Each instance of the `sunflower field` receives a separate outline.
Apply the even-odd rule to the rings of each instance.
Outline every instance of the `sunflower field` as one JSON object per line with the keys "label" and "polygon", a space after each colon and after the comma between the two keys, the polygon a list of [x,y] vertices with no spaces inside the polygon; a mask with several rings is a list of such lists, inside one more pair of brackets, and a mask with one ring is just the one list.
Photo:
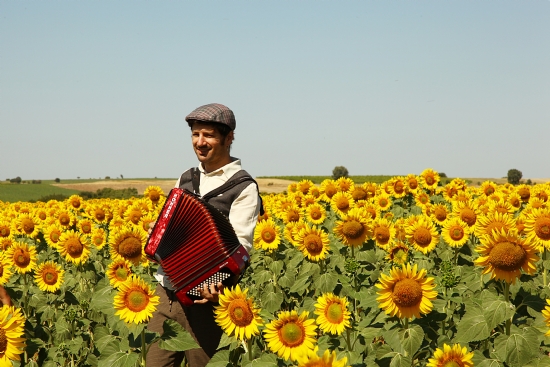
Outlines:
{"label": "sunflower field", "polygon": [[[306,179],[289,186],[287,193],[262,195],[265,211],[256,225],[251,263],[237,286],[225,289],[216,310],[216,320],[225,333],[209,366],[320,366],[445,367],[496,366],[527,367],[550,366],[550,291],[548,278],[550,238],[550,184],[526,185],[498,185],[488,180],[476,188],[457,178],[442,186],[438,173],[428,168],[418,175],[396,176],[380,184],[372,183],[355,184],[351,179],[325,180],[318,186]],[[165,322],[163,334],[147,331],[147,323],[158,304],[155,275],[157,266],[143,255],[149,224],[155,221],[167,197],[160,188],[151,185],[143,196],[126,200],[102,199],[85,200],[75,194],[65,201],[0,203],[0,282],[8,291],[15,306],[0,307],[0,366],[144,366],[147,351],[152,342],[167,350],[188,350],[197,346],[193,338],[176,323]]]}

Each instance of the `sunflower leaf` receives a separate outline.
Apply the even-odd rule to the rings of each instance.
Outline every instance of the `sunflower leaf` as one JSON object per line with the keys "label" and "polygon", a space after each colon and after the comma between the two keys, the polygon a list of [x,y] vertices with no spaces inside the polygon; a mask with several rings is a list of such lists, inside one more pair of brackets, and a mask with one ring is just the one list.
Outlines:
{"label": "sunflower leaf", "polygon": [[321,292],[334,292],[337,282],[337,277],[334,276],[334,274],[328,273],[324,273],[316,280],[314,284],[317,289]]}
{"label": "sunflower leaf", "polygon": [[400,340],[404,350],[408,356],[413,356],[418,350],[422,344],[425,335],[423,330],[421,326],[416,325],[412,325],[407,329],[399,331]]}
{"label": "sunflower leaf", "polygon": [[117,352],[112,354],[105,358],[101,355],[98,363],[98,367],[119,367],[134,366],[138,360],[140,355],[136,353],[131,352],[129,353],[120,351],[122,352]]}
{"label": "sunflower leaf", "polygon": [[162,349],[172,351],[184,351],[200,347],[188,331],[186,331],[177,321],[166,319],[163,324],[163,333],[161,336],[159,343],[159,347]]}
{"label": "sunflower leaf", "polygon": [[406,356],[402,354],[398,353],[392,358],[392,359],[390,363],[390,367],[410,367],[412,364],[412,360],[411,356]]}
{"label": "sunflower leaf", "polygon": [[263,353],[260,358],[255,359],[251,361],[247,361],[243,366],[244,367],[250,366],[251,367],[276,367],[278,366],[277,357],[273,354],[269,354]]}
{"label": "sunflower leaf", "polygon": [[231,365],[229,362],[230,357],[229,352],[228,350],[223,350],[218,352],[210,359],[210,360],[206,366],[207,367],[227,367]]}
{"label": "sunflower leaf", "polygon": [[535,358],[538,353],[538,347],[540,344],[539,337],[540,333],[533,328],[525,328],[521,334],[515,333],[508,336],[504,335],[499,336],[495,341],[495,352],[499,359],[506,362],[512,367],[518,367],[523,366]]}
{"label": "sunflower leaf", "polygon": [[459,342],[469,343],[469,342],[482,340],[488,338],[490,335],[490,330],[488,326],[482,310],[477,307],[469,307],[464,316],[457,325],[457,333],[455,339]]}
{"label": "sunflower leaf", "polygon": [[310,278],[307,276],[303,276],[305,277],[298,278],[291,287],[289,291],[291,292],[289,293],[296,293],[301,294],[307,289],[310,284]]}
{"label": "sunflower leaf", "polygon": [[483,313],[486,320],[488,328],[491,330],[501,323],[510,318],[514,315],[515,311],[514,309],[510,307],[510,303],[500,300],[493,300],[495,301],[483,302]]}

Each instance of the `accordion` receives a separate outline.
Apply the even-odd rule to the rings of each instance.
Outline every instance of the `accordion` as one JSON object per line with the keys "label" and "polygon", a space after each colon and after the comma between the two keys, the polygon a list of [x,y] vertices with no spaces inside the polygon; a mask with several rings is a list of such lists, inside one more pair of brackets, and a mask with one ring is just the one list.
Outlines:
{"label": "accordion", "polygon": [[149,259],[160,264],[174,289],[177,297],[182,304],[189,306],[193,304],[195,299],[200,299],[200,291],[204,285],[216,284],[220,282],[227,286],[236,284],[242,273],[249,263],[249,255],[245,248],[240,244],[232,226],[226,216],[213,206],[196,195],[184,189],[174,188],[170,192],[145,247],[145,252]]}

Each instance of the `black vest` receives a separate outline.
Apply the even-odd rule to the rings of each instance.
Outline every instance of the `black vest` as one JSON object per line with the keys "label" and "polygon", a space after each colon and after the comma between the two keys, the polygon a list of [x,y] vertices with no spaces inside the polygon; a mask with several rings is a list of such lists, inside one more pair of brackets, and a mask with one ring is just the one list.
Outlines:
{"label": "black vest", "polygon": [[[245,170],[240,170],[231,177],[226,183],[206,194],[202,195],[202,199],[208,202],[219,210],[228,218],[231,207],[232,204],[245,188],[255,181]],[[179,188],[186,189],[191,192],[195,192],[193,185],[193,172],[196,176],[197,188],[198,191],[198,183],[200,179],[200,171],[196,168],[192,168],[183,173],[180,179]],[[200,194],[197,191],[196,194]]]}

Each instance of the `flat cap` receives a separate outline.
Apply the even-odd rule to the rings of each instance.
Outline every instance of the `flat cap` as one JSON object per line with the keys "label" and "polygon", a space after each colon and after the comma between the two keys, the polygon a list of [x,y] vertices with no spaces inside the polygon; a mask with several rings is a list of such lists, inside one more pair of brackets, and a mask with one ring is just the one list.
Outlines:
{"label": "flat cap", "polygon": [[215,103],[205,105],[201,106],[192,111],[185,119],[188,123],[191,121],[197,121],[218,123],[226,125],[232,130],[235,130],[236,126],[236,122],[235,117],[233,111],[224,105]]}

